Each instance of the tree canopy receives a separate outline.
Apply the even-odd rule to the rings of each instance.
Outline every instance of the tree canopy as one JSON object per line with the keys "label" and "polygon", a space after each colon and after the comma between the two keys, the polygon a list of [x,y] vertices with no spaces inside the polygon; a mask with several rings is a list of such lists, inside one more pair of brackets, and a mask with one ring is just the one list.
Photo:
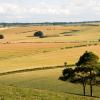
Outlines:
{"label": "tree canopy", "polygon": [[79,61],[75,64],[78,66],[83,66],[95,64],[98,62],[99,58],[99,57],[92,52],[90,52],[86,51],[79,59]]}
{"label": "tree canopy", "polygon": [[0,39],[3,39],[4,37],[1,33],[0,35]]}
{"label": "tree canopy", "polygon": [[35,38],[36,37],[43,38],[44,36],[43,32],[42,31],[38,31],[34,33]]}

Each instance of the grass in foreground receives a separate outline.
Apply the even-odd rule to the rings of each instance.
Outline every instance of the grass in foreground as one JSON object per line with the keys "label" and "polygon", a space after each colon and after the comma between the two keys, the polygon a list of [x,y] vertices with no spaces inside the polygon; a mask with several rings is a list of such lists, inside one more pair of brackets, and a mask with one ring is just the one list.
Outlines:
{"label": "grass in foreground", "polygon": [[91,97],[93,98],[89,97],[85,97],[71,94],[63,93],[59,92],[55,92],[43,90],[34,89],[22,88],[15,87],[11,86],[8,86],[0,85],[0,100],[99,100],[99,98],[97,98]]}
{"label": "grass in foreground", "polygon": [[[82,95],[83,93],[82,85],[78,84],[74,84],[67,82],[63,82],[60,80],[58,80],[59,76],[60,76],[63,69],[64,68],[60,68],[58,69],[53,69],[40,71],[26,72],[28,73],[24,72],[26,73],[15,74],[3,76],[0,77],[0,83],[7,85],[13,86],[17,87],[16,86],[20,88],[26,88],[35,89],[44,90],[56,92],[66,93],[77,94]],[[97,97],[99,97],[100,95],[100,87],[94,86],[93,89],[93,95]],[[89,86],[87,86],[86,90],[86,94],[89,95]]]}

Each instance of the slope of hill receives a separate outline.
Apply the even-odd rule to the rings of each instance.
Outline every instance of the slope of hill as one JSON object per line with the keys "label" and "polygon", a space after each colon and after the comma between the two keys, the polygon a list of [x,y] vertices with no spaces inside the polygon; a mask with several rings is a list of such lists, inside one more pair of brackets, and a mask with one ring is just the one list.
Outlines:
{"label": "slope of hill", "polygon": [[63,93],[57,92],[59,93],[55,92],[47,91],[43,90],[33,89],[23,88],[19,88],[12,86],[8,86],[0,85],[0,100],[99,100],[99,98],[95,98],[79,96],[71,94]]}
{"label": "slope of hill", "polygon": [[[97,25],[94,24],[90,25],[92,23],[81,23],[83,24],[73,25],[60,25],[52,26],[48,25],[38,26],[23,26],[11,27],[7,29],[2,29],[1,28],[0,33],[4,35],[4,39],[0,39],[0,73],[5,72],[16,70],[26,69],[30,68],[34,68],[51,66],[60,65],[64,64],[64,62],[67,62],[67,64],[75,64],[78,60],[79,58],[86,50],[91,51],[98,55],[100,58],[100,40],[99,42],[100,36],[100,28],[99,24]],[[63,69],[50,69],[52,70],[39,71],[23,73],[18,73],[11,75],[0,76],[0,99],[3,100],[100,100],[97,98],[84,97],[80,96],[72,95],[74,92],[74,94],[78,94],[82,95],[82,86],[79,84],[72,84],[68,82],[63,82],[59,80],[58,79],[61,74]],[[33,37],[33,33],[37,31],[41,31],[47,36],[43,38],[39,38]],[[99,96],[100,94],[100,87],[98,86],[94,86],[94,96]],[[89,87],[87,84],[87,95],[89,95]],[[73,93],[71,94],[67,94],[68,92]]]}

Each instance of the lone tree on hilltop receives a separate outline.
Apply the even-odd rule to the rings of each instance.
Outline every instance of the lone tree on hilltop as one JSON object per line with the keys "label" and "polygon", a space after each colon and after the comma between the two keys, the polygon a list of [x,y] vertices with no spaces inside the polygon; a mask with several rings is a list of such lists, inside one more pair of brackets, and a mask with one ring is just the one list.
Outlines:
{"label": "lone tree on hilltop", "polygon": [[43,38],[44,36],[43,32],[42,31],[38,31],[34,33],[35,38],[36,37]]}

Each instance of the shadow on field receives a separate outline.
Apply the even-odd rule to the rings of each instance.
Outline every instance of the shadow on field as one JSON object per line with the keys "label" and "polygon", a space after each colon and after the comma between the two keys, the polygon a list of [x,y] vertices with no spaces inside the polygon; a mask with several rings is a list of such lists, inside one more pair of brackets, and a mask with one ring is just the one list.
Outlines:
{"label": "shadow on field", "polygon": [[[75,95],[79,96],[83,96],[85,95],[77,93],[67,92],[63,92],[65,93]],[[89,95],[84,96],[87,97],[96,98],[100,98],[100,96],[92,96],[92,97]]]}

